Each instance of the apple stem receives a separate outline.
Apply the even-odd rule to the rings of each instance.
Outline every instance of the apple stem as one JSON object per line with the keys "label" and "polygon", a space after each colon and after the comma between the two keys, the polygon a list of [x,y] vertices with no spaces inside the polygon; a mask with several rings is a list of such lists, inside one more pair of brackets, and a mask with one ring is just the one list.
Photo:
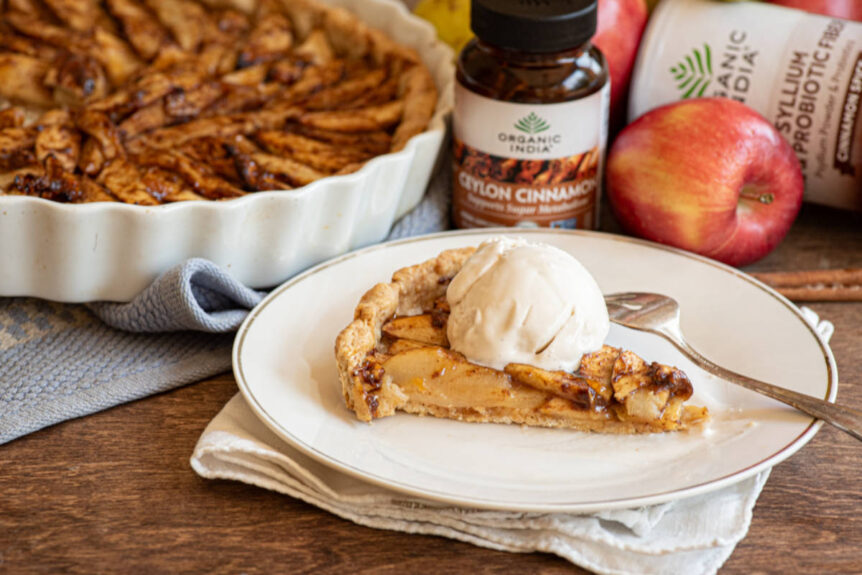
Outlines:
{"label": "apple stem", "polygon": [[771,193],[761,193],[749,190],[743,188],[739,195],[744,198],[756,201],[763,204],[771,204],[774,200],[774,195]]}

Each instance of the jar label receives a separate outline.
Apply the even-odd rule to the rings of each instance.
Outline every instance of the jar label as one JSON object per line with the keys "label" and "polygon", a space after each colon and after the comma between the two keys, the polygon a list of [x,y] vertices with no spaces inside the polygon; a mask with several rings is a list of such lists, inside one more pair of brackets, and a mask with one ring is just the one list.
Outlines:
{"label": "jar label", "polygon": [[607,119],[609,83],[602,90],[578,101],[550,104],[528,104],[504,102],[480,96],[457,84],[454,120],[454,170],[453,215],[457,227],[519,226],[593,229],[598,225],[597,213],[601,187],[601,172],[607,135]]}

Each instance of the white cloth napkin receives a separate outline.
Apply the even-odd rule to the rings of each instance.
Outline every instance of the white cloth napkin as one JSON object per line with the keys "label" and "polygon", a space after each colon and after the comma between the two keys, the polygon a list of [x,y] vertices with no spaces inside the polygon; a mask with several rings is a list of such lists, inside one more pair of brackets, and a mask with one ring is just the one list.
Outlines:
{"label": "white cloth napkin", "polygon": [[[712,493],[648,507],[586,514],[505,512],[462,508],[408,496],[352,478],[312,460],[279,439],[258,419],[238,393],[206,427],[191,457],[192,468],[204,478],[237,480],[292,496],[356,523],[370,527],[442,536],[497,550],[553,553],[593,572],[604,574],[715,574],[747,532],[756,501],[769,474],[769,470]],[[804,312],[826,342],[833,328],[809,310]]]}

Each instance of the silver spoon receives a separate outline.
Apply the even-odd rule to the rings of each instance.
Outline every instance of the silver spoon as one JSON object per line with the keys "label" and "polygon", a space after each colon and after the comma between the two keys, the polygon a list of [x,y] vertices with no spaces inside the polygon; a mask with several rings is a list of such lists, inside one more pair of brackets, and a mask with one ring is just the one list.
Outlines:
{"label": "silver spoon", "polygon": [[700,367],[726,380],[762,394],[791,406],[811,416],[824,421],[844,431],[862,441],[862,412],[833,404],[823,400],[779,387],[733,372],[714,363],[693,349],[684,339],[679,322],[680,311],[678,302],[669,296],[653,293],[630,292],[607,295],[605,299],[611,321],[630,328],[660,335],[669,341],[687,357]]}

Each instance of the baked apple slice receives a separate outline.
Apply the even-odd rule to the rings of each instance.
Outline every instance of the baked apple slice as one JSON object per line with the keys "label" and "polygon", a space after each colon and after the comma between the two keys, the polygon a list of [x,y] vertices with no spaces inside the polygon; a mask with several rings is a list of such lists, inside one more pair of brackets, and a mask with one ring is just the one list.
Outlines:
{"label": "baked apple slice", "polygon": [[430,314],[421,314],[421,315],[401,317],[390,320],[383,325],[383,333],[393,338],[409,340],[430,345],[448,347],[448,340],[445,328],[445,320]]}

